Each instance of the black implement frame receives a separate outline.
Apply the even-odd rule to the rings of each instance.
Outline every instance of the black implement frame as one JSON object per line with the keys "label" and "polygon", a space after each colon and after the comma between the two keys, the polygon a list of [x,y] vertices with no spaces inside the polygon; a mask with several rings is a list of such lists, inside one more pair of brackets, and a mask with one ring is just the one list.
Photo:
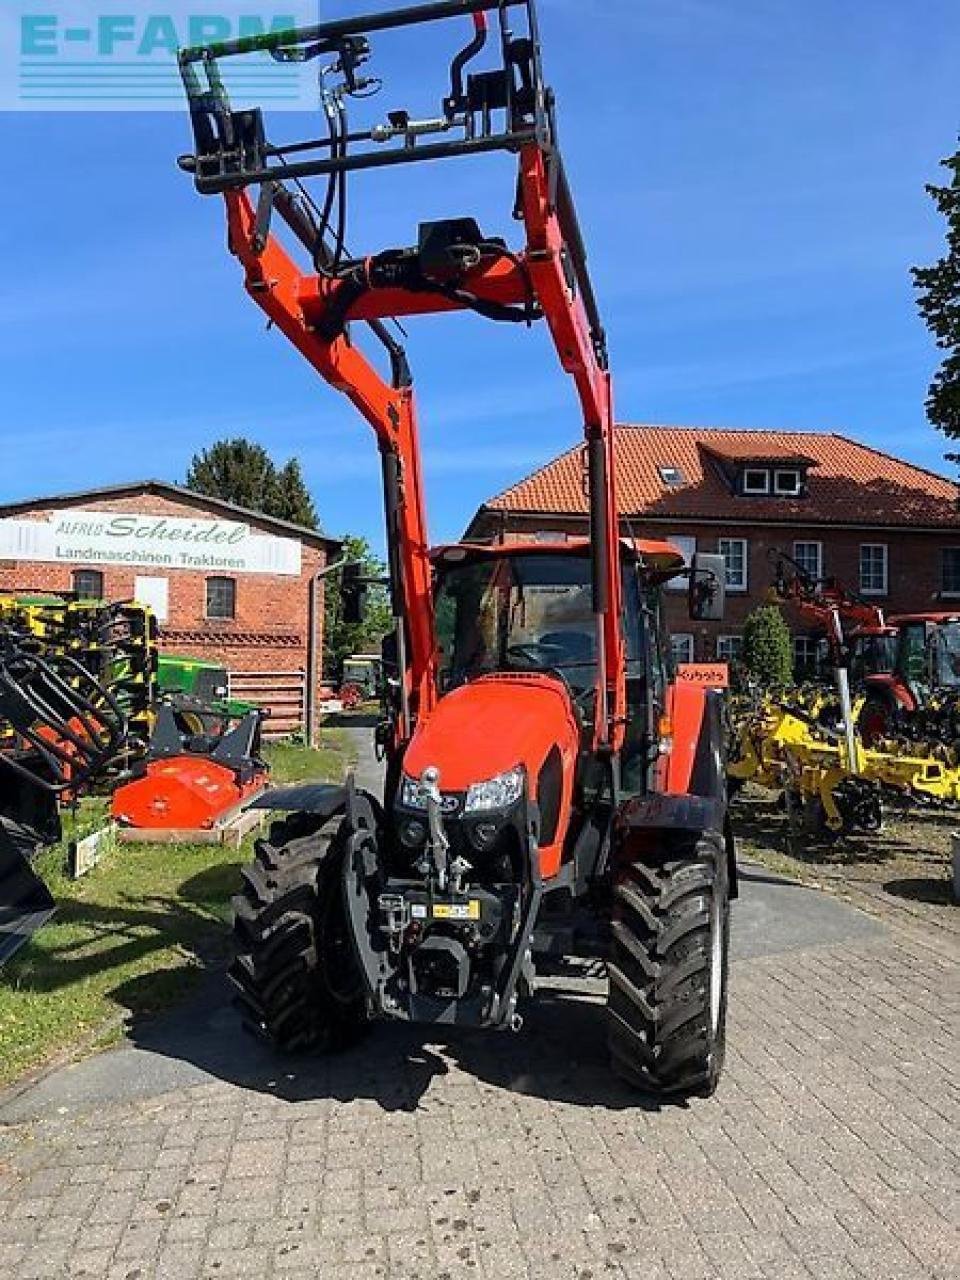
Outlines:
{"label": "black implement frame", "polygon": [[[321,176],[494,151],[516,151],[532,141],[551,151],[555,140],[552,95],[545,88],[540,60],[538,23],[533,0],[440,0],[311,26],[182,49],[178,63],[188,99],[196,147],[195,155],[180,157],[180,166],[193,173],[198,192],[211,194],[277,180]],[[337,57],[347,92],[353,94],[367,81],[357,81],[357,69],[370,55],[367,34],[464,17],[474,17],[475,37],[451,63],[451,93],[441,103],[441,116],[417,122],[401,111],[390,113],[389,124],[332,138],[317,138],[281,146],[269,145],[260,109],[233,111],[217,65],[219,59],[264,51],[280,62],[299,62],[330,55]],[[486,14],[495,11],[499,19],[501,67],[463,77],[467,66],[487,45]],[[449,132],[460,134],[456,139],[423,144],[422,137]],[[515,9],[524,27],[519,36],[509,27],[509,18]]]}

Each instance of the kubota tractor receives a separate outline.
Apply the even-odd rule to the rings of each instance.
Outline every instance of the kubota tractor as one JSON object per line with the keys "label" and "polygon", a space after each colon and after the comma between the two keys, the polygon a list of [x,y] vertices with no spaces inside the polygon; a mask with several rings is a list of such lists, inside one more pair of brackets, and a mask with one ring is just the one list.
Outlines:
{"label": "kubota tractor", "polygon": [[[202,194],[223,194],[232,251],[242,264],[248,293],[323,378],[349,398],[375,431],[382,463],[394,635],[384,658],[393,695],[379,739],[387,759],[382,795],[355,786],[306,785],[277,790],[257,802],[282,814],[258,848],[234,907],[237,954],[233,975],[247,1022],[283,1049],[351,1041],[371,1018],[518,1029],[542,953],[603,957],[609,974],[608,1033],[612,1067],[628,1081],[661,1095],[712,1092],[724,1057],[729,902],[737,887],[734,851],[727,813],[719,694],[674,680],[660,594],[665,582],[687,573],[693,618],[717,618],[723,604],[723,559],[701,556],[688,568],[671,544],[621,536],[613,452],[613,414],[606,342],[556,136],[553,95],[544,83],[533,0],[444,0],[181,52],[180,63],[192,117],[196,152],[180,160]],[[405,355],[387,324],[392,318],[465,310],[502,323],[546,322],[563,368],[574,380],[585,420],[584,481],[589,500],[589,536],[562,544],[451,545],[429,553],[412,380]],[[346,248],[347,181],[353,171],[494,152],[512,154],[518,165],[515,214],[525,233],[519,249],[484,233],[470,216],[421,224],[415,245],[354,257]],[[382,82],[365,71],[372,33],[465,19],[470,37],[453,59],[436,116],[422,119],[399,107],[365,127],[347,126],[347,102],[374,94]],[[217,61],[259,51],[285,62],[320,58],[325,137],[289,143],[268,142],[260,110],[231,110]],[[382,378],[360,348],[364,327],[386,350],[392,374]],[[310,178],[326,179],[318,199],[305,186]]]}

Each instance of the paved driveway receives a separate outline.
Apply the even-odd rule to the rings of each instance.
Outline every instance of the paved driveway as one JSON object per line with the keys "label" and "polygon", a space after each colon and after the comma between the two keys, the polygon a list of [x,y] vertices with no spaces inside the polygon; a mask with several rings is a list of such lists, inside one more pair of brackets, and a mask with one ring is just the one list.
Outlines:
{"label": "paved driveway", "polygon": [[646,1106],[608,1074],[603,1044],[601,980],[584,967],[551,981],[520,1034],[437,1033],[379,1025],[363,1048],[335,1058],[280,1062],[241,1034],[217,974],[194,1004],[139,1030],[130,1044],[62,1071],[0,1102],[0,1275],[16,1280],[45,1276],[175,1277],[488,1278],[684,1280],[815,1277],[819,1280],[960,1278],[958,1107],[960,1068],[958,955],[916,933],[885,925],[836,900],[747,868],[735,918],[728,1068],[716,1098],[660,1110]]}

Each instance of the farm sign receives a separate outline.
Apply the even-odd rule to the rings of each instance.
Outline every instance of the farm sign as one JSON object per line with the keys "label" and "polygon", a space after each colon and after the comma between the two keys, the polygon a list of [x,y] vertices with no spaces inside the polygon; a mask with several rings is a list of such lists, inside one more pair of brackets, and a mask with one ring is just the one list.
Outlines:
{"label": "farm sign", "polygon": [[202,572],[259,573],[299,576],[301,569],[301,544],[295,539],[280,538],[258,532],[242,522],[183,518],[132,513],[71,510],[60,512],[45,520],[8,518],[0,520],[0,560],[137,566]]}

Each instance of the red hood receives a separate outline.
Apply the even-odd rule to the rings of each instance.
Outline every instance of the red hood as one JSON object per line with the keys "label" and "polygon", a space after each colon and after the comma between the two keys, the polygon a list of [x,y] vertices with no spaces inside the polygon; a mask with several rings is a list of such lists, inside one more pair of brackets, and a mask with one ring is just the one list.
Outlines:
{"label": "red hood", "polygon": [[429,765],[438,767],[440,774],[440,789],[446,792],[464,792],[470,785],[496,776],[522,763],[535,779],[550,749],[556,745],[570,759],[577,749],[579,730],[566,689],[558,680],[545,676],[518,673],[485,677],[446,693],[428,719],[419,726],[405,755],[403,772],[418,779]]}

